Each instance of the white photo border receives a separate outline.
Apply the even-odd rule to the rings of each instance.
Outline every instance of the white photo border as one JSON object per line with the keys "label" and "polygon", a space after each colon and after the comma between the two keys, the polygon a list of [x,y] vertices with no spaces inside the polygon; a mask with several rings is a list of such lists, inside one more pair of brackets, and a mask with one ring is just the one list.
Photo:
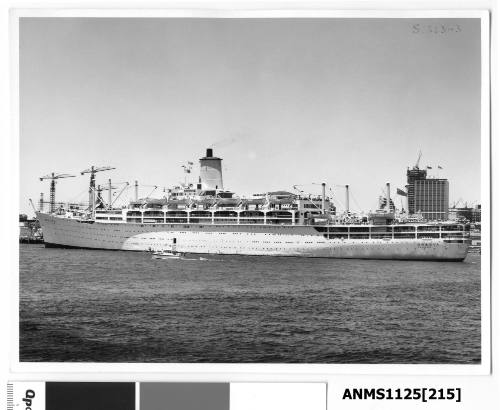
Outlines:
{"label": "white photo border", "polygon": [[[482,216],[481,293],[481,363],[449,365],[421,364],[245,364],[107,363],[53,363],[41,362],[31,363],[19,361],[19,244],[10,244],[9,262],[11,285],[11,306],[10,351],[12,378],[22,377],[22,373],[30,373],[32,380],[47,380],[47,375],[65,374],[65,380],[76,380],[92,378],[119,381],[151,380],[224,381],[231,375],[231,381],[260,380],[274,380],[276,375],[281,375],[281,380],[317,380],[318,375],[342,374],[347,375],[486,375],[491,373],[491,282],[492,275],[491,250],[491,188],[490,83],[490,15],[488,10],[320,10],[309,9],[299,10],[284,9],[280,10],[198,9],[48,9],[10,9],[11,104],[11,156],[9,165],[14,183],[9,197],[18,198],[19,165],[19,19],[25,17],[154,18],[352,18],[479,18],[481,22],[481,194]],[[17,202],[13,200],[6,218],[17,220],[18,212]],[[17,237],[17,224],[8,224],[10,237]]]}

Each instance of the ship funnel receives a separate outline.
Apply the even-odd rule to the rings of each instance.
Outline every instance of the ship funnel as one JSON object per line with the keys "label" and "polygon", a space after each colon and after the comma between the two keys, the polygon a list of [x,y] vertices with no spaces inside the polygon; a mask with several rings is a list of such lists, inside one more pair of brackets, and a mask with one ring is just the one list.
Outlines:
{"label": "ship funnel", "polygon": [[223,190],[222,167],[222,159],[217,157],[213,157],[213,149],[209,147],[206,151],[206,156],[200,159],[200,174],[201,190]]}

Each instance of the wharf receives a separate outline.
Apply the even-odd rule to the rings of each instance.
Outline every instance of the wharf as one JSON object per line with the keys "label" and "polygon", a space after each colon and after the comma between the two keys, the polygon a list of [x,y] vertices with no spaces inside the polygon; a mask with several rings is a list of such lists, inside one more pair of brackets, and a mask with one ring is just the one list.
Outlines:
{"label": "wharf", "polygon": [[19,243],[37,244],[44,242],[42,230],[39,221],[36,219],[29,219],[24,215],[20,215],[19,222]]}

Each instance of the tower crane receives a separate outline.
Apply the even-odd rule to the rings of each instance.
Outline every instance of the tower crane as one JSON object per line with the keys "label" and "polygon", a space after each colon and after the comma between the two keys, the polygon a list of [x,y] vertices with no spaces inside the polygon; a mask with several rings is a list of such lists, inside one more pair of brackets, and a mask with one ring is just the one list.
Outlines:
{"label": "tower crane", "polygon": [[50,186],[50,202],[49,213],[53,213],[55,209],[55,190],[56,180],[64,178],[75,177],[75,175],[65,174],[57,174],[53,172],[51,173],[39,178],[41,182],[42,181],[48,179],[52,180],[51,181]]}
{"label": "tower crane", "polygon": [[113,167],[107,166],[99,167],[91,166],[91,167],[83,171],[81,171],[81,175],[83,175],[87,173],[90,174],[89,197],[89,210],[92,214],[94,212],[96,196],[95,193],[95,175],[98,171],[99,172],[116,169]]}
{"label": "tower crane", "polygon": [[416,163],[414,167],[414,169],[419,169],[419,164],[422,156],[422,152],[423,151],[419,150],[418,157]]}

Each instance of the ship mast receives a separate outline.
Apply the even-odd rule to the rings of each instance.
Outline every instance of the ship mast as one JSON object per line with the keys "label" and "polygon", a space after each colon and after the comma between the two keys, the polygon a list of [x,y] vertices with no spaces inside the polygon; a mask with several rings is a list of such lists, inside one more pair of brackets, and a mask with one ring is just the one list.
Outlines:
{"label": "ship mast", "polygon": [[345,202],[346,214],[350,213],[349,212],[349,185],[345,185]]}
{"label": "ship mast", "polygon": [[322,214],[325,215],[326,213],[326,183],[323,182],[322,185]]}
{"label": "ship mast", "polygon": [[390,184],[388,181],[386,184],[386,212],[389,213],[391,212],[390,205],[390,200],[391,202],[390,195]]}
{"label": "ship mast", "polygon": [[81,175],[88,173],[90,174],[89,195],[89,212],[94,218],[95,208],[96,197],[95,180],[95,174],[98,172],[116,169],[113,167],[106,166],[100,167],[91,166],[91,167],[83,171],[81,171]]}

